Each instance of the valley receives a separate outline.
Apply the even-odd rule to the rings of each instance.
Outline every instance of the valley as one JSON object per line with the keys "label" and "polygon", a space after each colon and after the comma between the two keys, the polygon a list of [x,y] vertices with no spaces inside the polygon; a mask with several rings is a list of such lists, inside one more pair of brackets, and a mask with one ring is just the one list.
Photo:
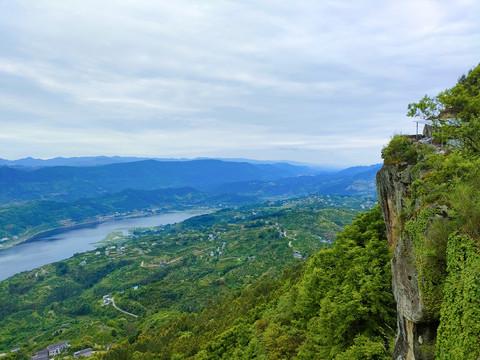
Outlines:
{"label": "valley", "polygon": [[0,178],[4,185],[0,193],[3,202],[0,206],[0,270],[1,276],[0,319],[5,325],[0,330],[4,354],[27,357],[48,345],[69,343],[68,354],[85,349],[92,349],[100,354],[113,344],[124,341],[134,341],[139,334],[174,323],[183,317],[201,313],[216,303],[235,298],[251,287],[262,286],[263,280],[276,281],[287,268],[302,269],[310,257],[322,249],[331,247],[337,234],[359,214],[375,206],[374,175],[378,166],[360,167],[320,174],[301,165],[228,163],[206,160],[165,164],[147,160],[81,167],[69,166],[41,168],[0,168],[0,173],[13,176]]}
{"label": "valley", "polygon": [[292,1],[33,1],[0,1],[0,354],[0,360],[402,360],[480,360],[480,30],[480,1]]}
{"label": "valley", "polygon": [[[286,267],[301,263],[322,248],[330,246],[336,234],[362,210],[361,206],[372,204],[367,199],[332,196],[312,196],[305,198],[294,199],[218,211],[210,214],[193,217],[175,225],[166,225],[155,228],[135,228],[127,235],[121,232],[112,233],[98,249],[77,254],[68,260],[45,265],[35,270],[16,275],[0,283],[2,294],[9,294],[0,299],[0,317],[5,325],[0,331],[0,336],[5,344],[4,352],[17,347],[28,353],[54,342],[65,341],[72,345],[72,351],[86,345],[102,351],[108,345],[165,323],[185,313],[198,313],[216,298],[230,296],[263,277],[278,277]],[[111,295],[119,308],[138,317],[129,316],[109,306],[101,307],[104,295]]]}
{"label": "valley", "polygon": [[375,174],[378,166],[352,168],[337,172],[314,175],[300,175],[316,173],[313,169],[285,164],[253,164],[204,160],[161,163],[153,160],[145,160],[89,167],[55,166],[44,168],[20,168],[0,167],[0,251],[27,240],[38,238],[49,231],[122,218],[157,214],[170,211],[181,211],[195,209],[214,209],[239,206],[251,203],[302,196],[315,193],[360,196],[375,199]]}

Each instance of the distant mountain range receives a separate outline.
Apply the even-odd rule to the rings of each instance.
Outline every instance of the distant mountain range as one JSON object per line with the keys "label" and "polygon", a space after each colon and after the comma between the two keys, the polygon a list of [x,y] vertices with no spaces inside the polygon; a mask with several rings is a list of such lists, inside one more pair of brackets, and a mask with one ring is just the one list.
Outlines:
{"label": "distant mountain range", "polygon": [[89,196],[96,196],[106,193],[118,192],[127,189],[146,190],[167,188],[191,187],[199,189],[231,182],[260,180],[261,181],[272,181],[282,178],[314,173],[314,171],[306,167],[300,167],[287,164],[253,164],[242,162],[226,162],[218,160],[167,161],[143,160],[145,161],[125,162],[105,165],[77,167],[71,166],[54,166],[38,168],[18,168],[6,166],[0,167],[0,204],[40,199],[68,200]]}
{"label": "distant mountain range", "polygon": [[[116,193],[126,189],[145,190],[188,187],[217,194],[236,194],[261,198],[298,196],[315,193],[350,195],[375,196],[375,174],[381,165],[373,165],[369,167],[355,167],[336,172],[319,172],[306,166],[298,166],[285,163],[273,163],[269,164],[240,162],[231,162],[209,159],[202,160],[166,161],[147,160],[139,161],[128,161],[136,158],[106,157],[68,159],[70,166],[52,166],[55,161],[61,163],[67,160],[60,158],[48,160],[28,159],[18,160],[16,164],[0,166],[0,204],[6,204],[36,200],[70,201],[81,197],[95,197],[108,193]],[[48,161],[49,166],[33,167],[42,161]],[[73,166],[73,164],[81,164],[94,163],[97,165]],[[109,161],[119,162],[100,165]]]}
{"label": "distant mountain range", "polygon": [[325,173],[312,176],[305,176],[289,177],[271,181],[255,180],[257,181],[244,181],[222,184],[217,186],[213,185],[207,189],[215,193],[233,193],[252,196],[263,197],[286,197],[303,196],[316,193],[321,194],[329,194],[359,196],[376,196],[376,185],[375,180],[376,174],[382,165],[377,163],[376,165],[351,167],[335,173]]}
{"label": "distant mountain range", "polygon": [[307,167],[281,163],[265,164],[261,163],[231,162],[217,160],[163,161],[149,160],[125,162],[123,157],[121,162],[91,166],[54,166],[36,167],[0,166],[0,237],[3,241],[2,246],[7,247],[43,231],[105,219],[115,215],[130,216],[134,213],[146,214],[194,208],[210,208],[231,207],[289,198],[297,198],[313,194],[353,196],[360,197],[367,202],[374,202],[376,198],[375,176],[381,165],[353,167],[336,172],[319,173]]}
{"label": "distant mountain range", "polygon": [[164,162],[174,162],[198,160],[220,160],[226,162],[245,162],[253,164],[268,164],[277,165],[282,164],[293,165],[299,167],[303,167],[311,172],[333,172],[338,171],[343,168],[339,166],[309,164],[292,161],[281,161],[259,160],[240,158],[209,158],[201,157],[193,159],[182,158],[178,159],[170,158],[125,157],[117,156],[92,156],[90,157],[59,157],[48,159],[40,159],[29,157],[16,160],[9,160],[0,158],[0,166],[5,165],[13,167],[35,167],[68,166],[94,166],[118,163],[134,162],[148,160],[154,160]]}
{"label": "distant mountain range", "polygon": [[63,157],[59,157],[48,159],[40,159],[29,157],[16,160],[12,160],[0,159],[0,165],[5,165],[13,167],[36,167],[69,166],[95,166],[122,163],[134,162],[146,160],[171,161],[190,161],[187,159],[171,159],[167,158],[163,159],[159,159],[142,157],[126,157],[114,156],[110,157],[106,156],[95,156],[91,157],[71,157],[67,158]]}

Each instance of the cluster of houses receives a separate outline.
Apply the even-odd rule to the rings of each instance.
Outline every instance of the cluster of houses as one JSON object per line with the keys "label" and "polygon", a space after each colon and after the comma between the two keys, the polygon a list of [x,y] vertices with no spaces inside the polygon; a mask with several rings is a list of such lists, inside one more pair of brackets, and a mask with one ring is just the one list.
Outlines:
{"label": "cluster of houses", "polygon": [[[124,246],[112,246],[106,247],[105,251],[105,255],[108,256],[111,254],[113,254],[115,251],[118,255],[122,255],[125,253],[126,249],[126,245]],[[123,244],[123,241],[122,242]]]}
{"label": "cluster of houses", "polygon": [[[63,341],[55,344],[48,345],[46,349],[41,350],[31,357],[30,356],[30,360],[48,360],[58,355],[67,350],[70,345],[67,342]],[[74,353],[73,357],[75,358],[86,357],[91,357],[93,352],[91,348],[87,348],[82,350],[81,350]]]}

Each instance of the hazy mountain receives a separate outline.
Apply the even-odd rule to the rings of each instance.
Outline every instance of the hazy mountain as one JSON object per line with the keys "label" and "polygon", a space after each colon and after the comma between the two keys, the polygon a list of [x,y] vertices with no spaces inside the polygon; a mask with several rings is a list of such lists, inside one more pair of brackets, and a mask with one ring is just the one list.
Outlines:
{"label": "hazy mountain", "polygon": [[317,193],[326,194],[349,195],[376,196],[375,177],[382,164],[368,166],[359,166],[350,168],[334,173],[321,174],[313,176],[301,176],[285,178],[272,181],[244,181],[218,185],[210,187],[208,190],[219,193],[236,193],[246,195],[251,195],[268,197],[283,196],[299,196]]}
{"label": "hazy mountain", "polygon": [[[92,166],[105,165],[117,163],[135,162],[138,161],[147,160],[150,158],[130,157],[125,157],[115,156],[111,157],[103,156],[96,156],[94,157],[72,157],[66,158],[62,157],[58,157],[50,159],[38,159],[30,157],[14,160],[0,159],[0,165],[4,165],[18,167],[40,167],[63,166]],[[172,161],[175,159],[161,159],[164,161]],[[181,161],[180,159],[175,161]]]}
{"label": "hazy mountain", "polygon": [[[275,164],[273,165],[284,164],[292,165],[294,166],[307,168],[317,173],[330,173],[337,172],[345,168],[342,166],[328,165],[314,164],[296,161],[286,160],[275,161],[271,160],[259,160],[243,158],[214,158],[217,160],[232,162],[246,162],[254,164]],[[194,160],[202,160],[210,158],[199,157]]]}
{"label": "hazy mountain", "polygon": [[253,164],[242,162],[227,162],[216,160],[170,161],[146,160],[85,167],[61,166],[44,167],[36,169],[28,169],[14,168],[6,166],[0,167],[0,203],[7,203],[39,199],[48,199],[69,200],[80,197],[93,196],[109,192],[117,192],[129,188],[141,190],[146,190],[170,187],[190,187],[201,189],[230,182],[247,181],[271,181],[309,173],[308,168],[295,166],[287,164]]}
{"label": "hazy mountain", "polygon": [[92,156],[90,157],[59,157],[48,159],[40,159],[29,157],[16,160],[9,160],[0,158],[0,166],[4,165],[12,167],[34,167],[32,168],[59,166],[94,166],[142,161],[147,160],[154,160],[162,162],[180,162],[196,160],[218,160],[226,162],[244,162],[254,164],[268,164],[280,167],[292,167],[301,168],[303,174],[317,174],[321,172],[334,172],[339,171],[342,167],[337,167],[309,164],[291,161],[280,161],[258,160],[239,158],[209,158],[201,157],[193,159],[182,158],[178,159],[170,158],[127,157],[115,156]]}

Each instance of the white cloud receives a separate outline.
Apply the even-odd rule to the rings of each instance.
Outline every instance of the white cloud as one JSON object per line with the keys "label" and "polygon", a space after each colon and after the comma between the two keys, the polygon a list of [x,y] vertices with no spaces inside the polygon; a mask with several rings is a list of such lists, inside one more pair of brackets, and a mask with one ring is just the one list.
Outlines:
{"label": "white cloud", "polygon": [[406,105],[427,93],[434,93],[452,85],[459,76],[478,63],[480,26],[476,14],[480,13],[480,5],[472,1],[409,0],[393,1],[364,0],[356,2],[320,1],[277,2],[271,1],[112,1],[13,1],[0,3],[0,123],[5,157],[81,155],[88,149],[99,154],[166,156],[222,155],[249,154],[254,158],[281,157],[300,161],[328,153],[332,161],[375,163],[382,145],[394,131],[411,132],[414,126],[404,117]]}

